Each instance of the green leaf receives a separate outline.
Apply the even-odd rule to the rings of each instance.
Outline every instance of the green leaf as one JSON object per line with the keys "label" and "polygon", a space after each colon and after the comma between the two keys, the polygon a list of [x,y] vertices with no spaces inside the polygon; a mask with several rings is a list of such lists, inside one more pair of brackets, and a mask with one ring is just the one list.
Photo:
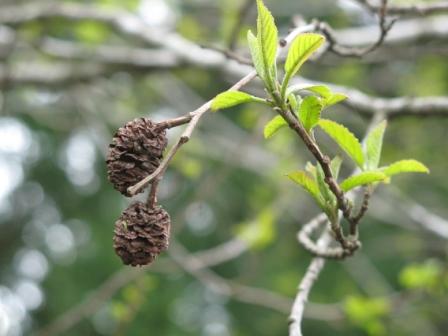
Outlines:
{"label": "green leaf", "polygon": [[309,86],[305,86],[302,90],[306,90],[317,94],[324,98],[328,98],[332,96],[332,92],[331,91],[327,86],[323,85],[313,85]]}
{"label": "green leaf", "polygon": [[320,116],[322,108],[322,103],[320,99],[314,96],[309,96],[304,98],[299,108],[299,118],[303,125],[306,130],[309,131],[318,123]]}
{"label": "green leaf", "polygon": [[259,44],[257,39],[249,29],[247,36],[248,42],[248,43],[253,63],[259,77],[264,81],[266,80],[266,75],[264,67],[263,59]]}
{"label": "green leaf", "polygon": [[325,176],[323,171],[320,165],[317,165],[316,170],[316,178],[318,185],[320,191],[327,203],[333,206],[334,205],[336,204],[336,200],[335,196],[331,191],[325,181]]}
{"label": "green leaf", "polygon": [[406,160],[401,160],[394,163],[386,167],[383,167],[382,170],[386,175],[390,177],[390,176],[402,173],[409,173],[413,172],[420,173],[429,173],[429,170],[425,165],[418,161],[413,159],[410,159]]}
{"label": "green leaf", "polygon": [[326,119],[321,119],[319,122],[319,126],[346,152],[356,163],[359,167],[363,168],[364,160],[362,148],[360,143],[358,139],[345,127],[333,121]]}
{"label": "green leaf", "polygon": [[287,175],[290,179],[303,188],[313,197],[321,208],[325,210],[325,203],[320,193],[319,187],[316,182],[309,174],[304,171],[297,171],[291,173]]}
{"label": "green leaf", "polygon": [[369,171],[365,172],[361,172],[360,174],[352,176],[344,180],[340,185],[341,189],[345,192],[346,192],[356,187],[376,182],[380,182],[386,179],[387,179],[387,175],[380,171]]}
{"label": "green leaf", "polygon": [[260,48],[263,61],[264,68],[265,74],[269,75],[264,79],[269,80],[268,76],[269,77],[272,72],[272,68],[275,66],[278,42],[278,31],[276,26],[272,15],[268,9],[267,9],[262,0],[257,0],[258,15],[257,20],[257,37]]}
{"label": "green leaf", "polygon": [[340,93],[334,93],[334,94],[325,100],[325,102],[326,106],[330,106],[338,103],[348,98],[348,96],[344,94]]}
{"label": "green leaf", "polygon": [[276,116],[267,123],[264,128],[264,135],[265,139],[267,139],[271,137],[280,129],[285,126],[287,126],[287,123],[280,115]]}
{"label": "green leaf", "polygon": [[299,109],[299,104],[296,97],[292,92],[288,97],[289,105],[290,103],[291,107],[296,114]]}
{"label": "green leaf", "polygon": [[311,55],[314,52],[322,45],[325,40],[323,36],[319,34],[310,33],[306,33],[298,36],[293,42],[290,47],[285,64],[285,75],[284,80],[282,86],[282,92],[284,97],[285,91],[291,77],[293,77],[299,70],[302,65]]}
{"label": "green leaf", "polygon": [[244,103],[256,101],[260,101],[260,99],[256,97],[250,95],[240,91],[230,90],[221,93],[216,96],[213,100],[211,107],[212,111],[216,111],[217,110],[232,107]]}
{"label": "green leaf", "polygon": [[339,102],[348,98],[345,94],[339,93],[333,93],[327,86],[323,85],[303,85],[296,87],[295,85],[295,91],[299,90],[304,90],[312,92],[324,98],[323,102],[326,108],[327,107],[333,105]]}
{"label": "green leaf", "polygon": [[387,126],[387,121],[385,120],[380,123],[371,131],[369,133],[366,139],[365,147],[366,153],[366,159],[367,169],[373,170],[377,168],[379,164],[382,148],[383,138],[386,126]]}
{"label": "green leaf", "polygon": [[330,166],[333,176],[337,181],[338,178],[340,169],[342,162],[342,158],[338,156],[335,156],[332,161],[331,160]]}

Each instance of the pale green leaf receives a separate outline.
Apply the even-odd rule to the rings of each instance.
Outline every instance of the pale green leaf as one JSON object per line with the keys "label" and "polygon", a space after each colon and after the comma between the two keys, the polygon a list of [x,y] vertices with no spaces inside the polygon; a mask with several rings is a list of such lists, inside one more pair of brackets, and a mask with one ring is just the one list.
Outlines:
{"label": "pale green leaf", "polygon": [[338,156],[335,156],[332,161],[331,160],[330,166],[333,176],[337,181],[338,178],[340,169],[342,162],[342,158]]}
{"label": "pale green leaf", "polygon": [[319,187],[316,182],[307,172],[303,171],[297,171],[291,173],[287,175],[290,179],[307,191],[316,201],[321,208],[325,210],[325,203],[320,193]]}
{"label": "pale green leaf", "polygon": [[325,100],[326,107],[327,106],[329,106],[334,105],[348,98],[348,96],[344,94],[340,93],[335,93],[333,94]]}
{"label": "pale green leaf", "polygon": [[324,98],[328,98],[332,96],[332,92],[331,91],[327,86],[323,85],[310,85],[312,86],[307,86],[303,87],[303,90],[306,90],[317,94]]}
{"label": "pale green leaf", "polygon": [[285,126],[287,126],[287,123],[280,115],[276,116],[267,123],[264,128],[264,135],[265,139],[267,139],[271,137],[280,129]]}
{"label": "pale green leaf", "polygon": [[345,127],[333,121],[326,119],[321,119],[319,122],[319,126],[346,152],[355,162],[359,167],[363,168],[364,160],[362,148],[360,143],[358,139]]}
{"label": "pale green leaf", "polygon": [[304,90],[306,90],[317,94],[324,98],[324,104],[326,107],[329,106],[336,104],[348,98],[345,94],[339,93],[333,93],[327,86],[323,85],[311,85],[313,86],[304,87]]}
{"label": "pale green leaf", "polygon": [[329,187],[325,181],[325,176],[323,171],[320,165],[317,165],[316,170],[316,178],[318,185],[320,191],[324,198],[328,204],[332,205],[336,204],[336,200],[335,195],[330,191]]}
{"label": "pale green leaf", "polygon": [[283,84],[282,84],[285,91],[290,78],[294,76],[299,70],[302,65],[311,55],[314,52],[324,43],[325,39],[322,35],[318,34],[310,33],[306,33],[298,36],[293,42],[290,47],[285,64],[285,76]]}
{"label": "pale green leaf", "polygon": [[306,130],[309,131],[318,123],[320,116],[322,108],[322,104],[320,99],[314,96],[309,96],[304,98],[299,108],[299,118],[303,125]]}
{"label": "pale green leaf", "polygon": [[386,167],[383,167],[382,170],[387,176],[390,176],[402,173],[410,173],[414,172],[419,173],[429,173],[429,170],[425,165],[418,161],[413,159],[409,159],[407,160],[401,160],[394,163]]}
{"label": "pale green leaf", "polygon": [[366,139],[365,147],[366,153],[366,159],[367,169],[376,169],[379,165],[382,148],[383,138],[386,126],[387,126],[387,121],[384,121],[380,123],[373,129],[369,133]]}
{"label": "pale green leaf", "polygon": [[259,77],[264,81],[266,77],[266,75],[264,67],[263,59],[259,44],[257,39],[249,29],[247,36],[248,44],[250,51],[253,63]]}
{"label": "pale green leaf", "polygon": [[289,104],[290,102],[291,107],[296,114],[299,109],[299,104],[296,97],[292,92],[291,94],[289,94],[288,98]]}
{"label": "pale green leaf", "polygon": [[221,109],[232,107],[244,103],[256,101],[260,101],[257,98],[246,93],[239,91],[230,90],[221,93],[216,96],[213,100],[211,107],[212,110],[215,111]]}
{"label": "pale green leaf", "polygon": [[363,185],[370,184],[376,182],[380,182],[387,179],[387,175],[380,171],[365,171],[367,172],[362,172],[357,175],[352,176],[344,180],[340,185],[341,189],[346,192],[356,187]]}
{"label": "pale green leaf", "polygon": [[264,65],[264,69],[266,74],[270,74],[271,70],[275,64],[278,44],[278,31],[276,26],[272,15],[268,9],[267,9],[262,0],[257,0],[258,15],[257,20],[257,37],[259,44]]}

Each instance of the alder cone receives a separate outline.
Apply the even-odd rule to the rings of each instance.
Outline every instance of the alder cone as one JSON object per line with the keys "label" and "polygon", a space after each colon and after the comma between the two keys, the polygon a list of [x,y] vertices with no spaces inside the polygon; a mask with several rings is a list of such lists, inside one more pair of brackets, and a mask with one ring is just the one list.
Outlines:
{"label": "alder cone", "polygon": [[163,154],[163,152],[167,145],[166,130],[157,129],[157,124],[146,118],[139,118],[125,124],[123,127],[119,128],[114,136],[111,145],[110,143],[106,162],[109,181],[113,184],[114,188],[121,192],[124,196],[130,196],[127,189],[155,171],[160,164]]}
{"label": "alder cone", "polygon": [[145,203],[138,202],[131,205],[124,211],[115,224],[113,244],[115,250],[118,255],[126,265],[139,266],[146,265],[152,263],[157,256],[168,248],[170,232],[170,216],[160,205],[150,209]]}

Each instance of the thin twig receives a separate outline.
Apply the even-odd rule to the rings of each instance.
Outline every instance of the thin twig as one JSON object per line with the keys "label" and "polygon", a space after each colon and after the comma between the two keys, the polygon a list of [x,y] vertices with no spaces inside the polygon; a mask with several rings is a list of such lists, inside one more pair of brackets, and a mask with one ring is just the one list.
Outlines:
{"label": "thin twig", "polygon": [[362,48],[350,47],[342,45],[338,43],[334,32],[332,28],[325,22],[321,22],[317,20],[314,21],[317,30],[321,32],[326,38],[328,42],[328,49],[334,53],[340,56],[349,57],[361,57],[375,50],[382,45],[388,33],[398,18],[392,18],[388,23],[386,19],[387,15],[387,0],[382,0],[382,4],[378,9],[379,25],[380,33],[378,39],[374,43],[369,46]]}
{"label": "thin twig", "polygon": [[[177,141],[174,146],[172,146],[170,150],[158,168],[150,175],[143,179],[133,186],[128,188],[128,192],[130,195],[134,195],[149,184],[153,180],[164,173],[168,165],[181,146],[189,141],[192,133],[196,127],[200,119],[210,108],[213,100],[211,100],[206,103],[194,111],[190,112],[191,118],[186,129]],[[255,78],[257,74],[255,71],[252,71],[232,86],[229,90],[238,90]]]}
{"label": "thin twig", "polygon": [[[426,3],[422,1],[421,3],[412,4],[406,5],[407,4],[393,5],[388,6],[388,13],[396,15],[418,15],[422,16],[432,14],[439,14],[448,11],[448,1],[444,1],[432,2]],[[354,0],[363,5],[367,8],[372,11],[376,11],[381,7],[371,3],[369,0]]]}
{"label": "thin twig", "polygon": [[[334,178],[330,166],[331,161],[329,157],[323,154],[317,144],[308,133],[290,110],[283,109],[279,107],[276,110],[286,121],[291,129],[294,130],[303,141],[305,145],[321,166],[325,176],[325,181],[336,198],[337,200],[338,207],[342,212],[345,219],[350,222],[351,220],[351,210],[348,202],[344,195],[344,193]],[[348,240],[343,233],[339,221],[334,220],[332,223],[332,229],[335,234],[335,238],[341,245],[345,249],[352,252],[358,248],[358,244],[354,241]]]}
{"label": "thin twig", "polygon": [[318,246],[310,237],[319,227],[325,225],[324,230],[328,230],[326,226],[328,221],[325,214],[321,214],[304,225],[297,235],[297,238],[300,244],[309,252],[317,257],[321,257],[327,259],[342,259],[347,255],[345,250],[340,247],[326,247]]}
{"label": "thin twig", "polygon": [[358,236],[358,225],[361,219],[362,219],[369,207],[369,201],[373,190],[371,186],[368,186],[364,188],[364,190],[363,199],[359,210],[357,214],[352,217],[352,221],[350,223],[350,234],[354,236]]}
{"label": "thin twig", "polygon": [[[182,145],[189,141],[192,133],[193,132],[202,116],[210,109],[213,99],[212,99],[194,111],[191,112],[186,116],[178,118],[177,122],[182,123],[186,123],[189,119],[187,127],[175,144],[170,150],[158,168],[153,173],[132,186],[128,188],[129,195],[134,195],[156,178],[160,178],[163,174],[171,160]],[[283,50],[288,46],[295,36],[305,31],[309,31],[310,27],[306,26],[307,27],[297,27],[292,31],[283,39],[284,43],[280,43],[280,47],[277,52],[279,56]],[[257,75],[256,71],[252,71],[234,84],[229,90],[238,90],[240,89],[254,79]],[[167,125],[172,125],[176,123],[171,120]]]}
{"label": "thin twig", "polygon": [[[301,327],[301,323],[303,316],[306,302],[308,301],[309,294],[313,286],[325,264],[325,259],[320,257],[315,257],[311,262],[303,278],[298,287],[298,293],[294,301],[289,318],[289,336],[302,336]],[[317,246],[322,249],[326,249],[329,245],[331,241],[328,231],[324,231],[324,232],[318,241]]]}

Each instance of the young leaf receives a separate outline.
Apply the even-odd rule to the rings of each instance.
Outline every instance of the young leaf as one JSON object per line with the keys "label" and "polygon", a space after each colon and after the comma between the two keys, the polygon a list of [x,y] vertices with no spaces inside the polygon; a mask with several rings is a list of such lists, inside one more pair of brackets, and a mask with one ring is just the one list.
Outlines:
{"label": "young leaf", "polygon": [[328,204],[332,205],[336,204],[336,200],[335,196],[331,191],[325,181],[325,176],[323,171],[320,165],[317,165],[316,170],[316,178],[318,185],[320,191],[324,198]]}
{"label": "young leaf", "polygon": [[259,77],[264,81],[266,80],[266,72],[265,74],[263,59],[259,44],[257,39],[249,29],[247,36],[248,42],[248,43],[253,63]]}
{"label": "young leaf", "polygon": [[348,96],[344,94],[340,93],[335,93],[325,100],[326,107],[327,106],[329,106],[334,105],[348,98]]}
{"label": "young leaf", "polygon": [[325,204],[323,199],[320,193],[319,188],[316,182],[310,175],[303,171],[297,171],[291,173],[287,175],[291,180],[302,187],[315,199],[319,206],[323,209],[325,208]]}
{"label": "young leaf", "polygon": [[306,84],[304,85],[298,85],[294,86],[294,91],[303,90],[309,91],[314,93],[317,94],[323,98],[323,102],[326,108],[327,107],[333,105],[339,102],[348,98],[345,94],[339,93],[333,93],[327,86],[323,85],[310,85]]}
{"label": "young leaf", "polygon": [[310,86],[304,86],[303,89],[317,94],[324,98],[328,98],[332,96],[332,92],[331,91],[327,86],[323,85],[312,85]]}
{"label": "young leaf", "polygon": [[276,116],[267,123],[264,128],[264,135],[265,139],[267,139],[271,137],[280,129],[285,126],[287,126],[287,123],[280,115]]}
{"label": "young leaf", "polygon": [[380,123],[368,134],[365,145],[366,153],[366,159],[367,169],[371,170],[376,169],[379,165],[382,147],[384,133],[387,125],[387,121],[385,120]]}
{"label": "young leaf", "polygon": [[340,185],[341,189],[345,192],[346,192],[354,188],[359,186],[382,181],[386,179],[387,179],[387,175],[380,171],[368,171],[364,172],[361,172],[360,174],[352,176],[344,180]]}
{"label": "young leaf", "polygon": [[286,61],[285,66],[285,75],[282,87],[284,93],[291,77],[293,77],[298,71],[302,65],[310,56],[314,52],[322,45],[325,39],[322,35],[318,34],[310,33],[306,33],[298,36],[293,42],[289,50]]}
{"label": "young leaf", "polygon": [[261,101],[261,99],[240,91],[229,90],[221,93],[216,96],[213,100],[211,107],[212,111],[217,111],[215,110],[227,108],[238,105],[244,103],[257,101]]}
{"label": "young leaf", "polygon": [[356,163],[359,167],[363,168],[364,163],[364,159],[361,145],[358,139],[345,127],[333,121],[325,119],[321,119],[319,122],[319,126],[346,152]]}
{"label": "young leaf", "polygon": [[[267,9],[262,0],[257,0],[258,15],[257,20],[257,37],[260,48],[263,61],[265,75],[266,74],[269,76],[275,64],[276,60],[277,49],[278,43],[278,31],[276,26],[272,15],[268,9]],[[264,79],[269,80],[267,77]]]}
{"label": "young leaf", "polygon": [[299,108],[299,118],[303,125],[306,130],[309,131],[318,123],[320,116],[322,108],[323,107],[320,99],[314,96],[309,96],[304,98]]}
{"label": "young leaf", "polygon": [[342,162],[342,158],[338,156],[335,156],[332,161],[331,160],[330,166],[333,176],[337,181],[338,178],[340,169]]}
{"label": "young leaf", "polygon": [[294,111],[296,114],[299,109],[299,104],[296,97],[293,93],[292,93],[288,95],[288,99],[289,103]]}
{"label": "young leaf", "polygon": [[429,169],[423,164],[420,162],[416,160],[410,159],[406,160],[401,160],[394,163],[386,167],[382,168],[383,173],[390,177],[390,176],[402,173],[409,173],[413,172],[420,173],[429,173]]}

